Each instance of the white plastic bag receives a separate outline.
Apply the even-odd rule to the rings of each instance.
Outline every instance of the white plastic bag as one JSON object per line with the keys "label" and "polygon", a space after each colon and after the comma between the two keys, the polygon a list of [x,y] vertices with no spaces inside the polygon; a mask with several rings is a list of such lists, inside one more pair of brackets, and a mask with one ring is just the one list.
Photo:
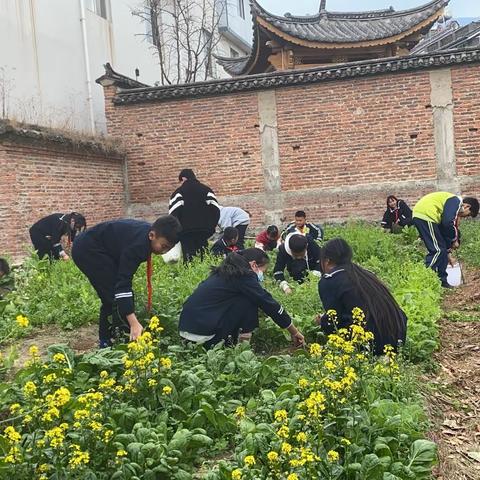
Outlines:
{"label": "white plastic bag", "polygon": [[447,280],[450,285],[456,287],[460,286],[463,282],[462,281],[462,276],[461,267],[459,263],[458,263],[453,266],[449,265],[447,267]]}
{"label": "white plastic bag", "polygon": [[180,261],[182,257],[182,249],[181,244],[179,241],[172,249],[162,256],[163,260],[167,263],[174,263]]}

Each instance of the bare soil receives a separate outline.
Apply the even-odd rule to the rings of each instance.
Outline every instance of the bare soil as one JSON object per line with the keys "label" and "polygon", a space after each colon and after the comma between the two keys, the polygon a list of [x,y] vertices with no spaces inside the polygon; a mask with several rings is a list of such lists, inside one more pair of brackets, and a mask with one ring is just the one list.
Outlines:
{"label": "bare soil", "polygon": [[466,271],[466,284],[448,293],[444,301],[445,318],[441,324],[441,348],[435,356],[440,367],[430,379],[432,390],[428,401],[430,417],[435,425],[431,433],[432,439],[438,444],[440,461],[435,473],[438,480],[480,480],[480,271]]}

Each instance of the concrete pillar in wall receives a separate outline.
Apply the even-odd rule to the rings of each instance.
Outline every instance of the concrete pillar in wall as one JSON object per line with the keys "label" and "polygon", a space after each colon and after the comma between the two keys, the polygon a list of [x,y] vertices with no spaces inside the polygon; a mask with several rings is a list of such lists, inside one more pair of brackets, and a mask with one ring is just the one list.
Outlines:
{"label": "concrete pillar in wall", "polygon": [[258,105],[260,124],[261,152],[262,163],[264,179],[265,203],[265,223],[280,225],[283,211],[283,204],[281,184],[280,161],[278,138],[277,113],[276,98],[274,89],[269,91],[263,91],[258,93]]}
{"label": "concrete pillar in wall", "polygon": [[456,164],[453,107],[453,97],[451,71],[449,67],[430,71],[431,97],[431,102],[433,113],[433,121],[435,148],[437,171],[437,188],[440,190],[449,191],[453,193],[460,193],[460,185],[457,177]]}

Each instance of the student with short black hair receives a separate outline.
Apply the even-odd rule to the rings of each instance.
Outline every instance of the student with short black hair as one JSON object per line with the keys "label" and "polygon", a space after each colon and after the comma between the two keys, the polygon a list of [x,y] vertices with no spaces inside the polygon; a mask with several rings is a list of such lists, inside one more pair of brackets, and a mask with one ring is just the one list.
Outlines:
{"label": "student with short black hair", "polygon": [[393,233],[397,233],[404,227],[412,224],[412,211],[405,201],[397,198],[393,195],[389,195],[387,198],[387,208],[383,216],[381,224],[383,228]]}
{"label": "student with short black hair", "polygon": [[435,192],[426,195],[419,200],[413,210],[413,222],[428,251],[425,261],[426,266],[435,270],[444,288],[452,288],[447,282],[447,268],[449,261],[452,265],[454,261],[451,252],[459,247],[460,233],[458,227],[459,219],[467,217],[477,217],[479,210],[479,203],[477,199],[472,197],[462,197],[446,192]]}
{"label": "student with short black hair", "polygon": [[333,333],[338,329],[347,328],[353,324],[353,310],[358,307],[364,312],[366,324],[365,329],[374,334],[373,345],[373,352],[377,355],[383,355],[385,346],[390,345],[396,350],[406,341],[407,317],[388,289],[375,275],[352,261],[353,253],[351,248],[347,242],[339,237],[329,241],[321,250],[321,266],[323,274],[319,284],[319,295],[325,311],[335,311],[335,320],[326,313],[316,319],[325,335]]}
{"label": "student with short black hair", "polygon": [[323,232],[322,228],[312,223],[307,222],[306,213],[302,210],[298,210],[295,214],[294,222],[291,222],[285,229],[282,234],[282,238],[284,241],[288,234],[296,233],[307,236],[312,240],[323,240]]}
{"label": "student with short black hair", "polygon": [[99,342],[101,348],[111,346],[113,338],[122,332],[129,333],[131,340],[135,340],[141,335],[143,328],[135,314],[134,293],[132,289],[133,276],[141,263],[147,262],[148,311],[150,309],[152,292],[151,283],[152,267],[151,254],[165,254],[177,243],[181,227],[177,219],[171,215],[158,218],[153,224],[141,221],[126,219],[104,222],[96,225],[77,237],[73,245],[72,258],[80,270],[85,274],[96,291],[101,301],[99,324]]}
{"label": "student with short black hair", "polygon": [[238,207],[226,207],[220,206],[220,217],[218,223],[220,229],[224,230],[228,227],[235,227],[238,232],[237,246],[241,250],[245,248],[244,239],[245,239],[246,231],[250,223],[251,216],[249,212]]}
{"label": "student with short black hair", "polygon": [[31,240],[39,258],[41,259],[48,255],[50,259],[56,259],[69,260],[69,257],[64,250],[61,242],[62,237],[66,236],[69,244],[73,242],[77,233],[85,230],[87,226],[85,217],[81,214],[76,212],[72,212],[68,214],[55,213],[38,220],[29,230]]}
{"label": "student with short black hair", "polygon": [[208,240],[214,233],[220,217],[220,208],[216,196],[211,188],[199,182],[193,170],[189,169],[183,169],[179,175],[180,186],[175,190],[171,196],[169,204],[169,213],[178,219],[182,227],[181,243],[184,261],[188,262],[198,255],[202,255],[208,248]]}
{"label": "student with short black hair", "polygon": [[299,346],[304,344],[304,337],[295,326],[285,309],[262,287],[261,282],[268,265],[268,255],[260,249],[250,248],[239,252],[229,254],[219,267],[213,268],[210,277],[199,285],[190,297],[185,302],[180,316],[179,327],[180,336],[188,341],[204,345],[208,349],[219,343],[223,342],[227,345],[233,345],[238,342],[239,336],[248,338],[253,331],[259,324],[258,309],[262,310],[281,328],[289,331],[294,345]]}
{"label": "student with short black hair", "polygon": [[230,253],[235,252],[239,250],[237,244],[239,236],[237,228],[233,227],[226,227],[221,238],[215,242],[211,249],[212,254],[225,257]]}
{"label": "student with short black hair", "polygon": [[287,270],[293,280],[299,283],[303,282],[309,271],[312,271],[315,275],[320,276],[320,248],[315,241],[308,237],[297,233],[292,233],[286,237],[285,241],[279,248],[276,262],[274,270],[274,277],[280,284],[280,288],[287,294],[293,293],[290,286],[286,280],[284,271]]}
{"label": "student with short black hair", "polygon": [[267,252],[274,250],[279,246],[281,242],[281,238],[279,230],[276,225],[269,225],[267,229],[258,234],[256,238],[255,247],[263,250]]}

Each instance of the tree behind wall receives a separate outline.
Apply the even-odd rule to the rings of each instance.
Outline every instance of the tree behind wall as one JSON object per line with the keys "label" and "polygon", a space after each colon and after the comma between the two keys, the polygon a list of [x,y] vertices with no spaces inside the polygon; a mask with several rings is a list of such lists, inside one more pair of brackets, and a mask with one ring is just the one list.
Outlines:
{"label": "tree behind wall", "polygon": [[147,41],[154,54],[158,59],[160,70],[160,84],[165,85],[183,83],[189,83],[205,80],[213,76],[214,65],[213,60],[213,54],[220,39],[218,31],[218,25],[224,10],[225,0],[146,0],[142,6],[132,9],[132,14],[140,18],[146,27],[146,32],[141,34]]}

